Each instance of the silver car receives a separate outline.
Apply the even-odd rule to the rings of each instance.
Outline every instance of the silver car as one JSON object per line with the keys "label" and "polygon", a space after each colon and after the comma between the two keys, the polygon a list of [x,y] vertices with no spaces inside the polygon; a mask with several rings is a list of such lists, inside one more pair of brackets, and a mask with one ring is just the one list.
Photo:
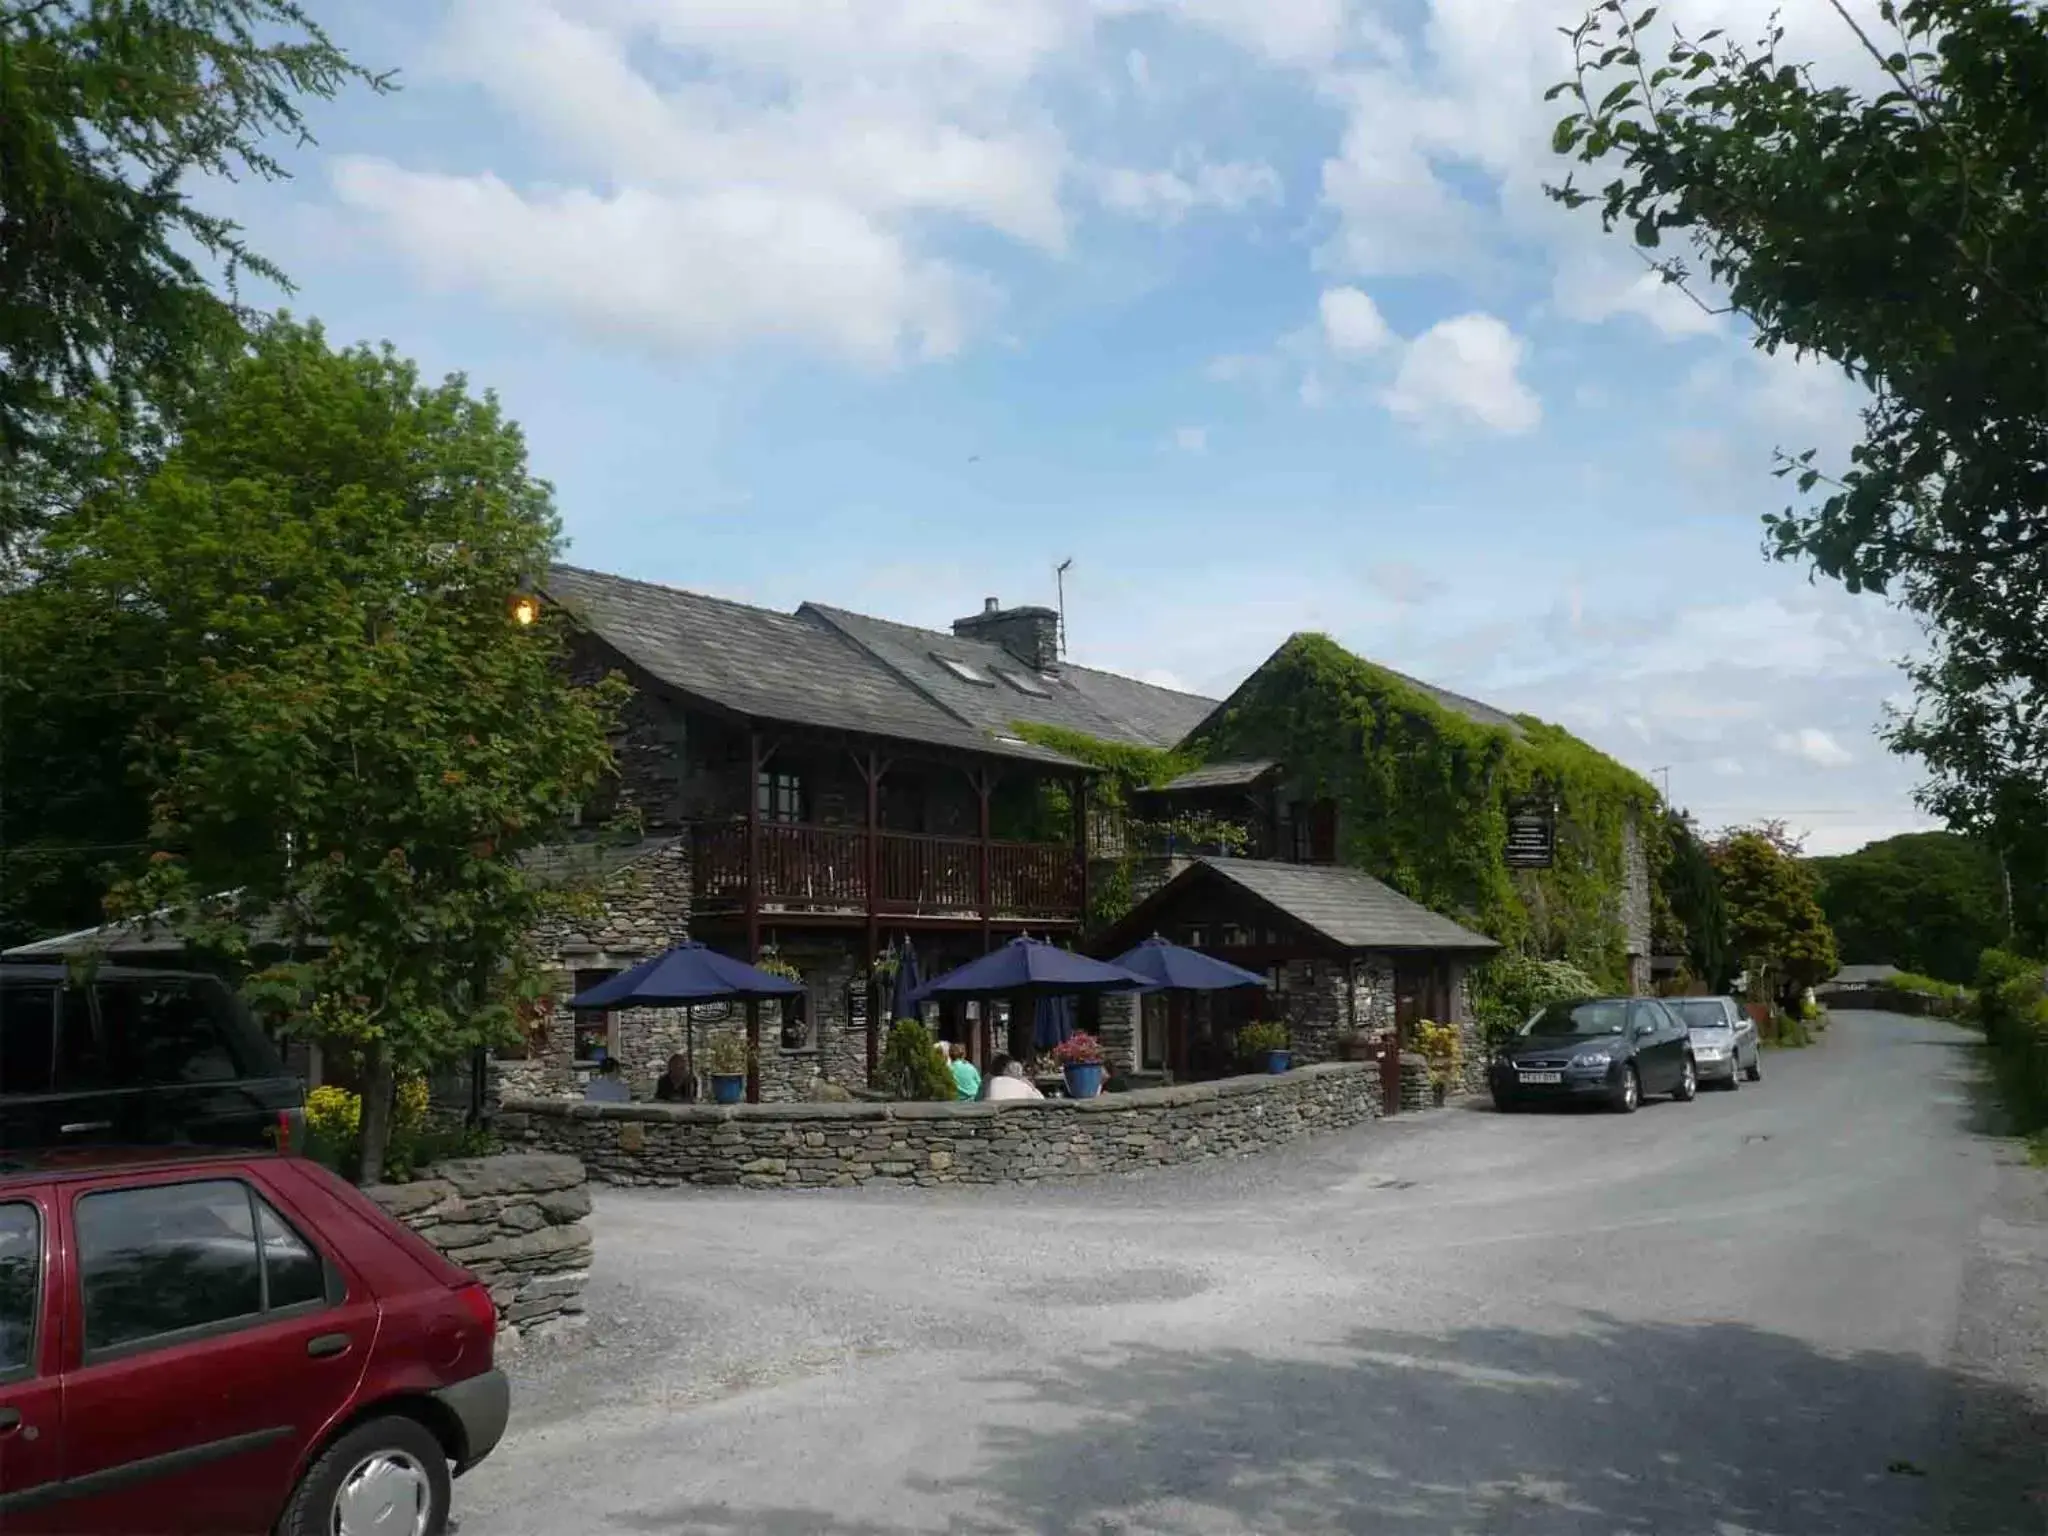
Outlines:
{"label": "silver car", "polygon": [[1760,1082],[1762,1074],[1760,1045],[1756,1025],[1741,1004],[1731,997],[1673,997],[1663,1001],[1687,1025],[1701,1085],[1717,1084],[1735,1090],[1744,1076],[1751,1082]]}

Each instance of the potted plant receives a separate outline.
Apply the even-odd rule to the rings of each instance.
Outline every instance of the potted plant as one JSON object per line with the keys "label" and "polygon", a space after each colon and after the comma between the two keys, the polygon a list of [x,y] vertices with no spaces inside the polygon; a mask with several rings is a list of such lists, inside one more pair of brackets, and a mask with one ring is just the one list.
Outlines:
{"label": "potted plant", "polygon": [[1051,1054],[1062,1070],[1068,1095],[1074,1098],[1091,1098],[1100,1095],[1105,1074],[1104,1054],[1100,1041],[1092,1034],[1078,1032],[1052,1048]]}
{"label": "potted plant", "polygon": [[1434,1102],[1440,1106],[1446,1102],[1451,1084],[1458,1080],[1462,1064],[1462,1039],[1456,1026],[1421,1019],[1414,1028],[1413,1046],[1428,1062]]}
{"label": "potted plant", "polygon": [[1291,1066],[1290,1038],[1286,1027],[1278,1022],[1266,1021],[1252,1024],[1240,1031],[1237,1039],[1241,1054],[1255,1062],[1261,1063],[1269,1074],[1284,1074]]}
{"label": "potted plant", "polygon": [[705,1057],[710,1078],[713,1101],[718,1104],[728,1105],[740,1103],[744,1096],[748,1059],[745,1041],[737,1034],[729,1030],[712,1035],[706,1045]]}

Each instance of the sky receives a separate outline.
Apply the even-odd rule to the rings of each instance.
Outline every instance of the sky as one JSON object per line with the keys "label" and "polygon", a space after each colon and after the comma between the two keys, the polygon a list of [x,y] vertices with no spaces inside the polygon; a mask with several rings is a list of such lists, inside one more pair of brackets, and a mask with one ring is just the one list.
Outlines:
{"label": "sky", "polygon": [[[314,13],[360,63],[395,73],[400,90],[316,105],[290,181],[215,187],[212,196],[295,281],[288,308],[496,392],[526,431],[534,469],[553,483],[575,563],[786,609],[809,598],[941,628],[984,602],[1052,602],[1061,561],[1072,659],[1220,697],[1295,631],[1322,630],[1369,659],[1567,727],[1655,780],[1708,827],[1782,816],[1821,853],[1928,824],[1910,802],[1916,774],[1875,736],[1919,636],[1908,617],[1763,556],[1761,519],[1794,493],[1769,473],[1775,448],[1840,463],[1857,432],[1857,394],[1832,369],[1754,350],[1737,322],[1650,275],[1624,239],[1552,204],[1549,84],[1567,74],[1574,5],[1522,0],[317,0]],[[1863,56],[1824,0],[1788,0],[1786,51],[1853,82]],[[1756,36],[1776,0],[1677,0],[1664,19]]]}

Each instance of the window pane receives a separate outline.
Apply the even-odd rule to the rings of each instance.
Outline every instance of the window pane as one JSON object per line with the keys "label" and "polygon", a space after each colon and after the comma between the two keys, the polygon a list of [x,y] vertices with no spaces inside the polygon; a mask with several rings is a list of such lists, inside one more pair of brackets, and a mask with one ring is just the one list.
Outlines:
{"label": "window pane", "polygon": [[278,1309],[321,1300],[325,1295],[325,1275],[319,1255],[271,1207],[259,1199],[257,1205],[264,1264],[267,1272],[269,1308]]}
{"label": "window pane", "polygon": [[153,1086],[230,1082],[243,1074],[220,1013],[225,1001],[206,989],[168,981],[114,981],[99,984],[92,990],[107,1061],[120,1086]]}
{"label": "window pane", "polygon": [[31,1365],[39,1296],[41,1235],[39,1217],[35,1207],[22,1201],[0,1205],[0,1374],[21,1372]]}
{"label": "window pane", "polygon": [[180,1330],[256,1315],[261,1311],[261,1276],[248,1188],[237,1181],[214,1181],[107,1192],[81,1198],[76,1211],[87,1350],[100,1350]]}
{"label": "window pane", "polygon": [[0,986],[0,1093],[17,1095],[49,1092],[52,1078],[54,1004],[56,988],[52,984]]}

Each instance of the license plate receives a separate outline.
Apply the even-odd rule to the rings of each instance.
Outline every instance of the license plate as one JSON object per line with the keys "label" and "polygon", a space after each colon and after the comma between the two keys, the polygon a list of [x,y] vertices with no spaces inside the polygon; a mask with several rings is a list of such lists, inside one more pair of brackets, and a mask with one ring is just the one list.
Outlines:
{"label": "license plate", "polygon": [[1525,1071],[1519,1073],[1519,1083],[1531,1085],[1556,1085],[1562,1083],[1562,1073],[1558,1071],[1531,1072]]}

